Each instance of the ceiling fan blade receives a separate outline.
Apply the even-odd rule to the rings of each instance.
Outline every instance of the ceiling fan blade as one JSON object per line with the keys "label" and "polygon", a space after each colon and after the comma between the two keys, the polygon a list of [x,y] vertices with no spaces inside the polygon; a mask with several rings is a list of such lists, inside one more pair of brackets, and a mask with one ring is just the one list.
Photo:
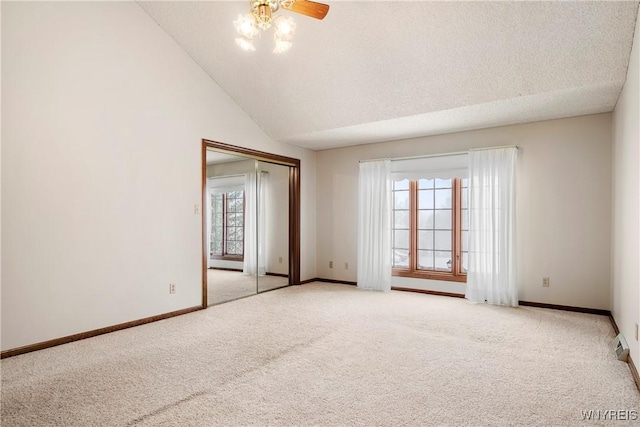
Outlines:
{"label": "ceiling fan blade", "polygon": [[287,9],[293,12],[297,13],[321,20],[325,17],[329,10],[329,5],[324,4],[311,1],[307,0],[295,0],[293,4]]}

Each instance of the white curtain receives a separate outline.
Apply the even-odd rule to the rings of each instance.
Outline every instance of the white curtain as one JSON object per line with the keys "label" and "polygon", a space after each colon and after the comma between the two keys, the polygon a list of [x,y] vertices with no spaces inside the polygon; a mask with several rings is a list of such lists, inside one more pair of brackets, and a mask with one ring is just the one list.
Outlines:
{"label": "white curtain", "polygon": [[243,273],[246,275],[266,275],[265,252],[265,221],[266,187],[268,184],[268,174],[258,174],[252,172],[245,175],[245,213],[244,236],[244,256]]}
{"label": "white curtain", "polygon": [[381,291],[389,291],[391,287],[391,277],[392,271],[391,258],[392,254],[391,245],[391,165],[389,160],[360,162],[358,204],[358,255],[357,284],[359,288]]}
{"label": "white curtain", "polygon": [[466,298],[476,302],[485,302],[498,305],[518,306],[518,291],[516,279],[515,228],[515,176],[517,147],[485,150],[473,150],[469,152],[469,264],[466,291]]}

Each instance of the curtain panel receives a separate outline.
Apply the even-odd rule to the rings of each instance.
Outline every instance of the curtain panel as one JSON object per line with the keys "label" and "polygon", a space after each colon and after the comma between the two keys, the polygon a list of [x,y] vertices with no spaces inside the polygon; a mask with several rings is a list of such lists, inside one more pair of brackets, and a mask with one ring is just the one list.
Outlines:
{"label": "curtain panel", "polygon": [[243,275],[266,275],[265,248],[265,220],[266,188],[268,184],[268,174],[251,172],[245,175],[245,211],[244,234],[244,254]]}
{"label": "curtain panel", "polygon": [[392,253],[391,246],[391,164],[390,160],[360,162],[359,177],[358,202],[358,255],[357,284],[358,288],[380,291],[389,291],[391,287],[391,278],[392,272],[391,257]]}
{"label": "curtain panel", "polygon": [[515,212],[515,176],[517,149],[516,147],[482,150],[473,150],[469,152],[469,266],[467,280],[466,298],[472,301],[499,305],[518,306],[518,291],[516,279]]}

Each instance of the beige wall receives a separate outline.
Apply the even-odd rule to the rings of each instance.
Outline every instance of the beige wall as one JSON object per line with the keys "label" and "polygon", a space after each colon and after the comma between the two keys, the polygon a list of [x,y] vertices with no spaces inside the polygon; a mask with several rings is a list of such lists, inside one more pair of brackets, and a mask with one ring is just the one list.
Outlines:
{"label": "beige wall", "polygon": [[640,366],[640,345],[635,335],[636,325],[640,323],[640,226],[639,192],[640,188],[640,118],[640,21],[636,21],[636,27],[626,82],[613,114],[613,195],[612,199],[613,211],[612,234],[612,313],[617,325],[629,344],[631,356],[637,366]]}
{"label": "beige wall", "polygon": [[[472,148],[515,144],[519,146],[517,185],[517,203],[518,277],[521,300],[602,309],[610,309],[610,254],[611,118],[611,114],[596,115],[541,122],[323,151],[317,152],[317,225],[318,247],[317,254],[318,276],[323,278],[356,281],[357,203],[358,161],[364,159],[421,155],[462,151]],[[464,286],[455,283],[414,280],[423,288],[443,291],[464,292]],[[542,277],[550,277],[551,287],[542,288]],[[401,278],[394,278],[393,285],[407,285]],[[329,261],[334,261],[334,269],[329,268]],[[344,268],[345,261],[350,265],[348,270]]]}
{"label": "beige wall", "polygon": [[[2,331],[2,349],[5,350],[177,310],[201,304],[202,216],[194,213],[194,205],[201,203],[201,139],[204,138],[301,159],[302,250],[301,279],[315,278],[315,152],[272,141],[135,2],[2,2]],[[177,293],[169,295],[169,283],[177,284]]]}

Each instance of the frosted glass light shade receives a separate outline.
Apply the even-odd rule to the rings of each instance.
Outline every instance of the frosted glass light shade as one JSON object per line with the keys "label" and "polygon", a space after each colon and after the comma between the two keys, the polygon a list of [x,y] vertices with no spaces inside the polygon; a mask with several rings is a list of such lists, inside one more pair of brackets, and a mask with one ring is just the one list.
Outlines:
{"label": "frosted glass light shade", "polygon": [[252,40],[244,37],[240,37],[235,39],[236,42],[243,50],[248,51],[255,51],[255,47],[253,44]]}
{"label": "frosted glass light shade", "polygon": [[243,15],[238,15],[237,20],[233,22],[234,26],[239,34],[243,37],[251,39],[258,34],[258,29],[256,28],[256,24],[255,17],[251,14],[247,14]]}

